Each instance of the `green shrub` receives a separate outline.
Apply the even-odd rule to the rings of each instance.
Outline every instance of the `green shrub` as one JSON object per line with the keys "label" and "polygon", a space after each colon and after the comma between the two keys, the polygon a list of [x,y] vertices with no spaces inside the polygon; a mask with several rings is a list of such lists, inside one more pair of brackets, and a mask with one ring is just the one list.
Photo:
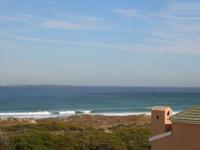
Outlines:
{"label": "green shrub", "polygon": [[136,126],[132,127],[129,127],[117,129],[115,130],[114,134],[119,137],[122,141],[126,143],[128,149],[131,150],[148,150],[150,149],[150,145],[149,144],[148,139],[150,135],[150,130],[147,128],[139,127],[135,127]]}
{"label": "green shrub", "polygon": [[0,150],[8,149],[9,143],[8,137],[6,133],[0,132]]}
{"label": "green shrub", "polygon": [[148,126],[144,126],[140,127],[135,125],[125,126],[122,125],[112,128],[110,133],[106,132],[102,129],[93,128],[89,126],[82,126],[78,124],[68,123],[64,123],[64,121],[42,121],[37,124],[33,125],[18,125],[7,127],[1,129],[7,134],[1,135],[0,133],[0,150],[8,150],[6,149],[13,150],[151,150],[149,145],[148,140],[150,133]]}

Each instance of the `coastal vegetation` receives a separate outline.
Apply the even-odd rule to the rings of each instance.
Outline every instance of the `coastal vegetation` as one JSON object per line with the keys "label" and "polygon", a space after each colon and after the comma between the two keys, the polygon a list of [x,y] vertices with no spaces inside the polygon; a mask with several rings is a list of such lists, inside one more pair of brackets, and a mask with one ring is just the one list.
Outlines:
{"label": "coastal vegetation", "polygon": [[83,116],[85,117],[77,117],[69,119],[50,119],[21,121],[12,119],[11,121],[4,121],[0,126],[0,150],[149,150],[150,146],[148,140],[150,133],[148,121],[147,122],[142,119],[144,123],[141,123],[141,115],[139,120],[136,118],[137,121],[130,120],[130,118],[121,119],[122,122],[116,123],[116,119],[120,119],[120,117],[116,118],[108,118],[99,116],[93,117]]}

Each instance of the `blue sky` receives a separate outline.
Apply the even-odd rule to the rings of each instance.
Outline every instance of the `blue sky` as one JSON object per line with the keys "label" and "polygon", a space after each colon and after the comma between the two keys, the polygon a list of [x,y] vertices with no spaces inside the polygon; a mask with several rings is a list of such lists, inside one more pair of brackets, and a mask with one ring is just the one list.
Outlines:
{"label": "blue sky", "polygon": [[91,0],[24,0],[0,0],[0,85],[15,84],[53,84],[76,85],[109,85],[132,86],[200,86],[200,18],[200,1],[196,0]]}

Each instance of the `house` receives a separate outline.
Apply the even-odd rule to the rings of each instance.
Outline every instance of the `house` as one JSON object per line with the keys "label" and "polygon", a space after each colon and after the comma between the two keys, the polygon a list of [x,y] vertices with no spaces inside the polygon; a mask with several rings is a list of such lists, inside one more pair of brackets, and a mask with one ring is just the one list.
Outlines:
{"label": "house", "polygon": [[151,149],[154,150],[200,150],[200,106],[195,106],[189,109],[183,111],[174,115],[172,115],[172,109],[168,107],[158,106],[153,108],[151,112],[152,116],[151,115],[152,126],[151,124],[152,135],[149,140],[151,144]]}

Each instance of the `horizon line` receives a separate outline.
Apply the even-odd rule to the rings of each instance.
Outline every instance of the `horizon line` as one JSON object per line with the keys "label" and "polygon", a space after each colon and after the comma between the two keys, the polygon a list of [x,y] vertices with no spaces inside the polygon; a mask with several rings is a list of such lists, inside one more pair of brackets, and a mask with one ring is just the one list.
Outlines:
{"label": "horizon line", "polygon": [[59,84],[9,84],[5,85],[7,84],[3,84],[1,85],[0,83],[0,87],[32,87],[30,86],[35,87],[46,87],[44,86],[49,87],[111,87],[115,88],[114,87],[135,88],[200,88],[200,86],[172,86],[174,85],[168,86],[160,86],[154,85],[156,86],[151,85],[153,86],[145,85],[147,86],[143,85],[144,86],[136,85],[75,85]]}

